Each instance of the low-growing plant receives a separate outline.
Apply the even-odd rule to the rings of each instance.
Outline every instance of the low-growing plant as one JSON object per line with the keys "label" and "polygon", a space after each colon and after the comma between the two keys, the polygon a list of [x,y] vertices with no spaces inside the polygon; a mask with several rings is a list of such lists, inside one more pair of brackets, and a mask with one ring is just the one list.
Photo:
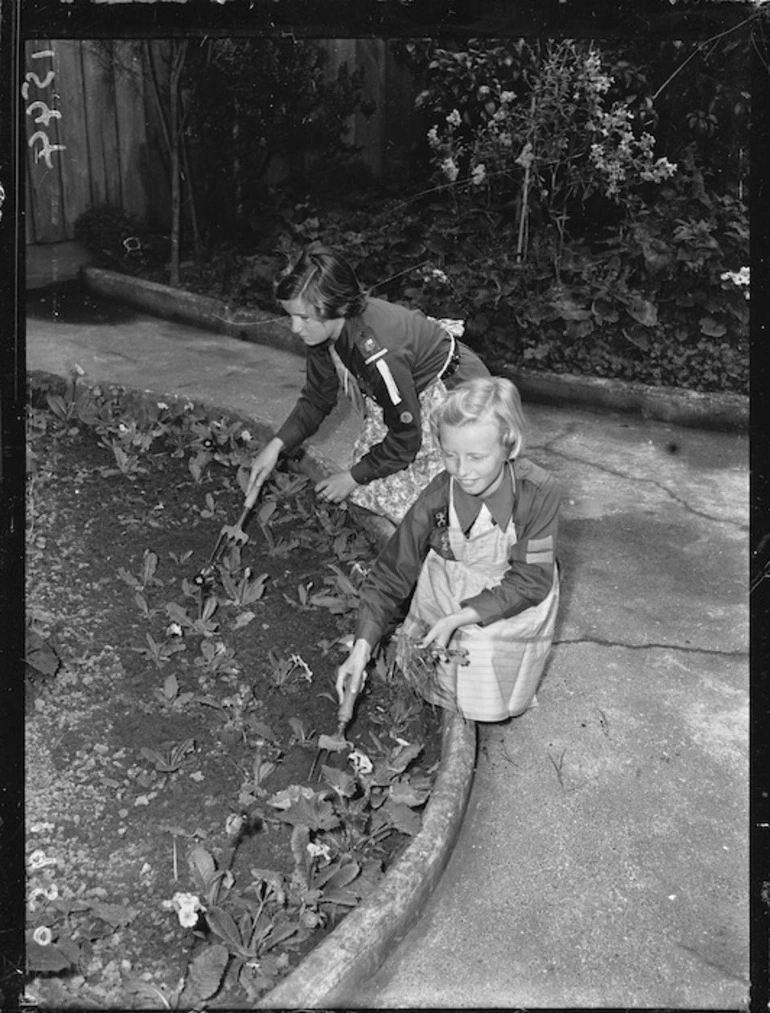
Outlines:
{"label": "low-growing plant", "polygon": [[293,653],[285,658],[272,648],[268,653],[268,658],[270,665],[270,681],[283,692],[296,692],[302,682],[312,683],[313,674],[311,669],[298,653]]}

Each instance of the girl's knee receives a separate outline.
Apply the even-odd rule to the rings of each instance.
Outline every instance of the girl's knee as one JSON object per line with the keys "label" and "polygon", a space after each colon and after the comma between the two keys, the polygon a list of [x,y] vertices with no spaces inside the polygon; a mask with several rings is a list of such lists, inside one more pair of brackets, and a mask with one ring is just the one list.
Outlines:
{"label": "girl's knee", "polygon": [[538,702],[536,692],[527,700],[520,704],[512,701],[509,707],[509,716],[512,718],[518,717],[522,715],[530,709],[538,706]]}

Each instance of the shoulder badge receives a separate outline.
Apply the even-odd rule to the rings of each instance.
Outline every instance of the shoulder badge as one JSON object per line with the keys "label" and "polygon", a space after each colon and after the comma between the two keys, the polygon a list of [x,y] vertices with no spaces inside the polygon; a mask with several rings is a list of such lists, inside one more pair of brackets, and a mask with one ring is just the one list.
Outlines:
{"label": "shoulder badge", "polygon": [[356,344],[367,365],[375,361],[386,354],[388,350],[381,346],[371,329],[366,326],[361,332],[356,339]]}
{"label": "shoulder badge", "polygon": [[409,411],[403,411],[400,416],[400,420],[403,424],[407,425],[414,421],[414,415]]}

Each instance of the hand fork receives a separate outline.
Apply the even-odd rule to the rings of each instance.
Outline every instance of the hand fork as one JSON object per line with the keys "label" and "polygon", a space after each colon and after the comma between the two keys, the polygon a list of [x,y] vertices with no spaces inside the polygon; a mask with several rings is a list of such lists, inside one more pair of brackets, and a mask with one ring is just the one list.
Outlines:
{"label": "hand fork", "polygon": [[206,565],[199,573],[204,576],[212,574],[214,565],[227,545],[242,546],[249,540],[249,535],[243,530],[243,526],[253,508],[254,504],[245,506],[237,522],[233,525],[224,525],[221,529],[216,544]]}

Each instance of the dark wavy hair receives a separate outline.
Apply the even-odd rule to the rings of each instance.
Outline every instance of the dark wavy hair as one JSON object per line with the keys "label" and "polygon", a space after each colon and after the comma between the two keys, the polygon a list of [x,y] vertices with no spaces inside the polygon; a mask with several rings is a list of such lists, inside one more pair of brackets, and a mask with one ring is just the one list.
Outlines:
{"label": "dark wavy hair", "polygon": [[322,319],[348,318],[360,315],[364,308],[368,294],[359,281],[352,267],[342,256],[318,243],[313,243],[276,275],[273,284],[273,294],[279,302],[301,299]]}

